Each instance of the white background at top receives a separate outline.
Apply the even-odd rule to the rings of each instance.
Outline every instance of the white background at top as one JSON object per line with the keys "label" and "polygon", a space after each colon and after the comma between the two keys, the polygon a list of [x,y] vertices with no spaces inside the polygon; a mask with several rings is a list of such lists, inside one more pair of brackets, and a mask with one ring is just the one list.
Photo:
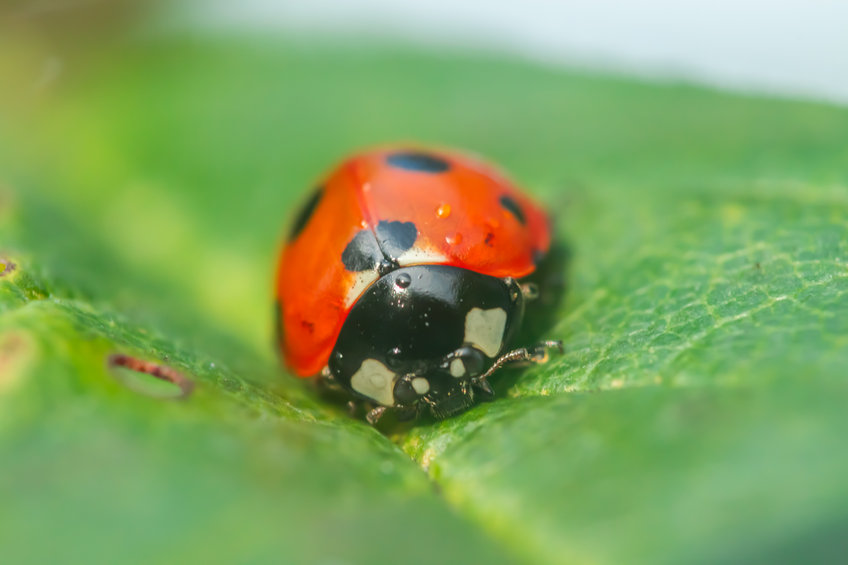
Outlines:
{"label": "white background at top", "polygon": [[848,0],[521,0],[239,0],[198,0],[191,12],[192,24],[219,29],[277,29],[323,36],[398,38],[424,44],[494,49],[546,61],[621,70],[648,76],[683,78],[726,88],[807,97],[848,103]]}

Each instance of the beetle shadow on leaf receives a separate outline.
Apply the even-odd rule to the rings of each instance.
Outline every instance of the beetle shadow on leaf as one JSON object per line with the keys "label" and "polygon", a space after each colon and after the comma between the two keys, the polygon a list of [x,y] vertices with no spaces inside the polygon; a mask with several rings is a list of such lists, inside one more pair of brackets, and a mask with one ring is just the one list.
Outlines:
{"label": "beetle shadow on leaf", "polygon": [[[528,277],[521,279],[520,283],[531,283],[537,285],[539,290],[538,298],[527,303],[523,322],[520,330],[509,345],[514,348],[529,347],[544,340],[563,339],[565,350],[569,347],[564,335],[553,335],[552,331],[560,319],[562,306],[568,290],[568,273],[572,257],[572,248],[566,243],[560,242],[554,244],[546,257],[540,262],[536,271]],[[505,394],[520,378],[526,368],[505,368],[489,379],[496,392],[495,399],[502,398]]]}

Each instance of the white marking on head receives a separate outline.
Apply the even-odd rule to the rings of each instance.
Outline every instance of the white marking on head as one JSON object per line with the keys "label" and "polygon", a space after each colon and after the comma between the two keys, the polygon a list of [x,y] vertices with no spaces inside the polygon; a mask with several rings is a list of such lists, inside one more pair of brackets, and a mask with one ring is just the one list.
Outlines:
{"label": "white marking on head", "polygon": [[372,399],[385,406],[392,406],[394,403],[394,398],[393,391],[396,375],[384,365],[378,361],[373,359],[367,359],[362,362],[360,367],[351,378],[351,386],[355,391]]}
{"label": "white marking on head", "polygon": [[411,380],[412,387],[418,395],[422,395],[426,394],[430,388],[429,382],[426,378],[422,377],[417,377]]}
{"label": "white marking on head", "polygon": [[419,264],[438,264],[447,262],[448,258],[436,251],[429,250],[420,246],[416,245],[400,255],[397,259],[399,266],[405,266]]}
{"label": "white marking on head", "polygon": [[377,271],[373,270],[365,270],[354,274],[354,281],[347,293],[345,299],[345,305],[348,309],[357,300],[370,285],[379,278]]}
{"label": "white marking on head", "polygon": [[466,369],[462,360],[458,358],[454,358],[451,362],[449,367],[451,375],[456,378],[463,377],[466,373]]}
{"label": "white marking on head", "polygon": [[507,319],[507,314],[504,309],[496,308],[485,310],[475,307],[470,310],[466,317],[465,324],[465,335],[464,340],[479,349],[489,357],[495,357],[501,349],[503,337]]}

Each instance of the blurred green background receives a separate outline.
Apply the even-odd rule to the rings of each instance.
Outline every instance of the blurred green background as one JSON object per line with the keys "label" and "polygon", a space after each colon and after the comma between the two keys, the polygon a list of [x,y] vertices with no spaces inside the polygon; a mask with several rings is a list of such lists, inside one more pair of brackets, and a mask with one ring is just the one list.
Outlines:
{"label": "blurred green background", "polygon": [[[237,563],[596,563],[835,562],[848,550],[848,454],[845,443],[848,360],[848,109],[821,104],[735,95],[682,84],[661,84],[546,67],[492,55],[415,49],[377,41],[350,43],[263,34],[167,33],[149,22],[163,21],[159,3],[69,3],[66,11],[22,14],[20,2],[0,11],[0,328],[0,548],[7,563],[166,563],[195,561]],[[287,219],[319,175],[352,150],[395,140],[471,149],[500,164],[556,216],[557,237],[571,248],[567,292],[549,336],[565,340],[566,354],[548,365],[504,376],[496,385],[499,398],[450,421],[377,431],[319,399],[309,385],[284,374],[272,345],[272,272]],[[107,357],[118,352],[169,365],[197,383],[186,399],[167,398],[167,387],[107,367]]]}

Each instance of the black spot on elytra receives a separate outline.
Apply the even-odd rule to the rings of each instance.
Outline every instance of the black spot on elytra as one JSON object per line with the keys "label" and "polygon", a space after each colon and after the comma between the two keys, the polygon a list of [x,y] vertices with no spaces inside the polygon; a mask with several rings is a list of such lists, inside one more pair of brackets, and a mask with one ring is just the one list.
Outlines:
{"label": "black spot on elytra", "polygon": [[494,247],[493,241],[494,239],[494,233],[490,232],[488,232],[485,237],[484,244],[489,247]]}
{"label": "black spot on elytra", "polygon": [[386,162],[391,166],[411,171],[433,173],[439,173],[447,171],[450,167],[450,164],[442,158],[429,154],[409,151],[393,153],[386,157]]}
{"label": "black spot on elytra", "polygon": [[395,260],[404,252],[411,248],[414,244],[418,234],[418,231],[414,223],[410,222],[390,221],[380,221],[377,226],[376,231],[378,243],[383,253],[388,259]]}
{"label": "black spot on elytra", "polygon": [[321,199],[323,192],[323,187],[318,187],[300,209],[295,219],[289,234],[289,241],[293,240],[301,233],[308,223]]}
{"label": "black spot on elytra", "polygon": [[505,195],[500,198],[500,204],[508,211],[522,224],[526,224],[526,219],[523,211],[515,200],[507,195]]}
{"label": "black spot on elytra", "polygon": [[369,229],[364,229],[359,231],[347,245],[344,250],[341,257],[343,264],[348,271],[357,272],[375,269],[384,258],[373,232]]}
{"label": "black spot on elytra", "polygon": [[373,232],[368,229],[360,230],[347,245],[342,254],[342,262],[348,271],[357,272],[374,269],[383,275],[397,267],[397,258],[414,245],[418,233],[415,224],[411,222],[389,221],[380,221]]}

